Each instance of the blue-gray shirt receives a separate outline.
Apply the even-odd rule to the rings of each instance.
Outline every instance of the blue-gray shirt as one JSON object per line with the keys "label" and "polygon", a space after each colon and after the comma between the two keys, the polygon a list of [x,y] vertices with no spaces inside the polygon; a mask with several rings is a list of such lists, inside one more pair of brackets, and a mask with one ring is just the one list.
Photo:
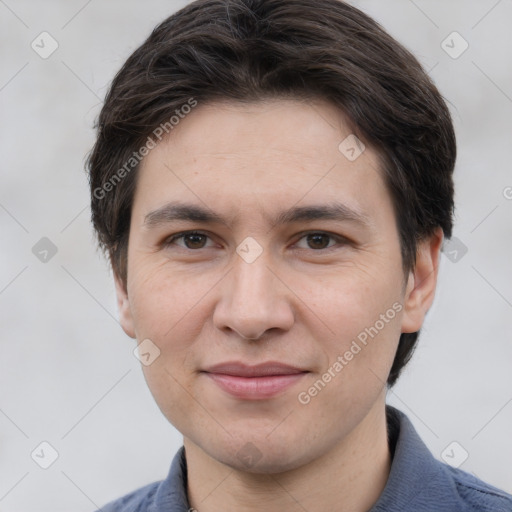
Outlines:
{"label": "blue-gray shirt", "polygon": [[[369,512],[512,512],[512,496],[480,480],[468,473],[445,464],[434,458],[418,435],[410,421],[404,413],[388,405],[386,407],[389,443],[392,456],[391,472],[384,490],[378,500]],[[167,479],[146,486],[130,494],[103,507],[101,512],[188,512],[190,508],[187,495],[187,468],[184,447],[182,446],[175,455]]]}

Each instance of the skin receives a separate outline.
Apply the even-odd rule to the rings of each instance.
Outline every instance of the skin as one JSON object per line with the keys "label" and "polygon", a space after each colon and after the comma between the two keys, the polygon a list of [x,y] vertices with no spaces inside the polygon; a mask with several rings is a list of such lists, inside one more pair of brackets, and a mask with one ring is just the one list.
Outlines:
{"label": "skin", "polygon": [[[128,276],[126,286],[116,276],[116,287],[122,327],[131,338],[153,341],[161,355],[143,369],[148,386],[164,415],[183,434],[188,468],[188,494],[191,507],[201,512],[224,510],[253,511],[367,511],[375,503],[384,488],[392,464],[386,436],[385,402],[386,382],[401,333],[418,331],[434,298],[442,231],[419,244],[415,269],[404,277],[398,234],[391,199],[382,179],[376,152],[369,145],[355,161],[349,161],[337,147],[351,132],[341,113],[327,102],[276,99],[248,104],[221,102],[199,105],[143,161],[134,198],[128,248]],[[251,364],[278,360],[309,371],[294,386],[267,400],[243,400],[227,394],[201,370],[218,363],[235,360]],[[309,389],[363,331],[396,303],[403,307],[308,404],[299,403],[298,394]],[[295,206],[320,205],[338,201],[367,216],[367,225],[325,219],[274,226],[271,220],[278,212]],[[145,216],[171,201],[181,201],[209,208],[224,217],[225,224],[182,220],[146,226]],[[248,235],[257,241],[263,252],[249,264],[235,250]],[[171,236],[187,230],[201,230],[205,237],[170,240]],[[249,464],[239,455],[247,450],[251,442],[258,460]],[[320,232],[334,236],[311,240],[306,235]]]}

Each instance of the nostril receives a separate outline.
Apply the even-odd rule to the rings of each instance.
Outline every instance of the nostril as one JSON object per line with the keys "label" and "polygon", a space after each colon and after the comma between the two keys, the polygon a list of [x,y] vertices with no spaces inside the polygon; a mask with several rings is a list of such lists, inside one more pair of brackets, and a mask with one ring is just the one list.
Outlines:
{"label": "nostril", "polygon": [[253,337],[244,336],[243,334],[239,333],[244,339],[251,341],[255,341],[260,339],[265,332],[266,331],[265,329],[262,333],[257,336]]}

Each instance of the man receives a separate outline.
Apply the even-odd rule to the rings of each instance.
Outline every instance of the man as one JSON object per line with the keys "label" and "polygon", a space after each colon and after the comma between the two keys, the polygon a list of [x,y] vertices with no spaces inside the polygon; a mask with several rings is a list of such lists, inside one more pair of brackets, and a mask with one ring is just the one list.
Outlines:
{"label": "man", "polygon": [[435,461],[404,414],[385,404],[386,395],[410,357],[425,316],[434,298],[442,240],[452,234],[455,138],[448,108],[416,59],[362,12],[339,0],[202,0],[193,2],[160,24],[116,75],[98,120],[98,139],[88,160],[94,227],[113,267],[123,330],[138,342],[146,381],[163,414],[185,437],[165,480],[150,485],[104,507],[103,511],[275,511],[512,511],[512,497],[462,471]]}

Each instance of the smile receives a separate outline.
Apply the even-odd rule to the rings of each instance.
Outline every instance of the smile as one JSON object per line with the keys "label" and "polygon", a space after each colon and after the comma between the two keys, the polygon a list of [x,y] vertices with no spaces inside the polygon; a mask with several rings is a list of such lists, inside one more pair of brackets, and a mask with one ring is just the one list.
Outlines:
{"label": "smile", "polygon": [[258,400],[270,398],[288,389],[300,380],[309,372],[300,368],[276,362],[269,362],[251,366],[238,362],[229,362],[212,366],[203,372],[220,388],[225,392],[240,399],[253,400]]}

